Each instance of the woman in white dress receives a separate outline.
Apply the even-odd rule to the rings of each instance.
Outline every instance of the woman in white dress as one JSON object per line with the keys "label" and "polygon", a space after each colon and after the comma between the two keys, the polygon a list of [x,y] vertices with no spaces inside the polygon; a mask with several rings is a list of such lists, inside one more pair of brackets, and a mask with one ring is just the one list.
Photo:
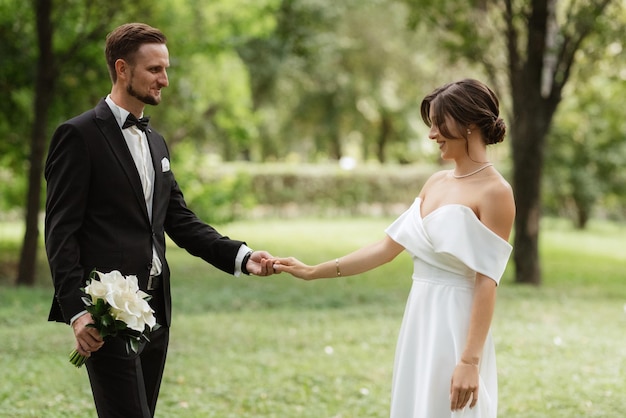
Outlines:
{"label": "woman in white dress", "polygon": [[515,215],[515,205],[511,187],[487,159],[487,145],[502,142],[507,127],[499,115],[499,102],[492,90],[479,81],[468,79],[441,86],[423,99],[421,106],[422,119],[430,127],[429,138],[438,144],[442,159],[454,161],[454,169],[437,172],[428,179],[411,207],[386,229],[386,236],[378,242],[341,257],[311,267],[294,258],[276,259],[274,267],[277,273],[284,271],[305,280],[349,276],[368,271],[392,260],[405,249],[410,254],[414,264],[413,281],[398,340],[394,367],[390,414],[392,418],[436,418],[451,417],[492,418],[497,416],[497,375],[494,346],[490,331],[496,296],[496,288],[504,271],[512,249],[508,242]]}

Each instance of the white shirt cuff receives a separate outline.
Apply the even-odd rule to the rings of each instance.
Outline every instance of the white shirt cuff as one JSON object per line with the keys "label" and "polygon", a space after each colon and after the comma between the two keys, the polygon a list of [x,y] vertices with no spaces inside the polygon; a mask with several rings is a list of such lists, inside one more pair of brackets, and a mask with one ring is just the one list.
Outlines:
{"label": "white shirt cuff", "polygon": [[80,317],[87,313],[89,313],[85,310],[80,312],[79,313],[72,317],[70,321],[70,325],[71,325]]}
{"label": "white shirt cuff", "polygon": [[241,266],[243,259],[248,252],[253,251],[252,249],[247,246],[248,245],[243,244],[240,248],[236,257],[235,262],[234,271],[234,275],[235,277],[239,277],[242,273],[241,268]]}

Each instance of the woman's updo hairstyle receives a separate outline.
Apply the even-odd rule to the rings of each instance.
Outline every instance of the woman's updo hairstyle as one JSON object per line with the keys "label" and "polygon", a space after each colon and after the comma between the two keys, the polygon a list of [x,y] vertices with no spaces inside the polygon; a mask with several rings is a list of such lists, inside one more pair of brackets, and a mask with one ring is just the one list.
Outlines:
{"label": "woman's updo hairstyle", "polygon": [[[459,134],[466,139],[468,127],[473,124],[479,128],[483,135],[484,142],[488,145],[502,142],[506,133],[506,125],[503,119],[499,117],[499,101],[495,93],[487,86],[478,80],[470,79],[465,79],[457,82],[450,83],[436,89],[424,98],[421,104],[421,117],[428,127],[436,125],[442,134],[448,138],[459,138]],[[446,125],[446,120],[456,124],[452,129]]]}

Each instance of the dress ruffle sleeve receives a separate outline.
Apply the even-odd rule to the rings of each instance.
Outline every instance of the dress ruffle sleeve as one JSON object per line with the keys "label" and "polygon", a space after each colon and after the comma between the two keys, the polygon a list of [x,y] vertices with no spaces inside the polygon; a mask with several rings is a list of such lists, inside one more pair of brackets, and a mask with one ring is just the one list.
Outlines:
{"label": "dress ruffle sleeve", "polygon": [[488,277],[499,283],[505,269],[513,247],[507,242],[488,228],[479,220],[471,209],[464,206],[450,205],[443,207],[437,212],[423,220],[424,228],[428,231],[436,230],[447,232],[429,234],[433,248],[436,253],[448,254],[457,258],[471,269]]}
{"label": "dress ruffle sleeve", "polygon": [[[420,211],[421,202],[419,197],[408,210],[386,229],[386,233],[395,241],[404,246],[407,251],[417,257],[434,253],[434,257],[440,257],[440,260],[432,260],[433,264],[441,264],[450,265],[454,259],[472,270],[486,276],[499,283],[505,269],[512,250],[511,245],[484,225],[469,207],[457,204],[445,205],[439,208],[422,219]],[[415,239],[422,233],[425,239]]]}
{"label": "dress ruffle sleeve", "polygon": [[416,246],[419,242],[419,234],[418,223],[420,215],[420,200],[416,199],[413,204],[390,225],[385,231],[388,236],[401,245],[410,253],[415,256],[416,256],[418,252]]}

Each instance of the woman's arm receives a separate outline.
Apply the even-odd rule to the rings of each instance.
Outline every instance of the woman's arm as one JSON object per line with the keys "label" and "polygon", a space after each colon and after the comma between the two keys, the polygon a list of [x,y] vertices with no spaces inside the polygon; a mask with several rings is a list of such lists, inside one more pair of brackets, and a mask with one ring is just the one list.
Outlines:
{"label": "woman's arm", "polygon": [[387,236],[374,244],[371,244],[361,248],[347,255],[312,266],[303,263],[293,257],[276,259],[274,266],[276,272],[286,272],[291,274],[296,277],[307,280],[356,275],[373,269],[392,260],[405,249],[404,247],[397,243]]}
{"label": "woman's arm", "polygon": [[472,399],[470,407],[474,406],[478,399],[478,377],[480,358],[491,323],[495,307],[496,293],[496,282],[487,276],[477,274],[476,279],[469,329],[465,347],[460,360],[455,369],[451,381],[450,394],[451,410],[462,409]]}
{"label": "woman's arm", "polygon": [[[470,407],[474,407],[478,399],[478,371],[483,349],[491,324],[495,307],[497,282],[492,279],[477,272],[476,277],[468,335],[465,347],[460,360],[455,369],[451,381],[450,394],[451,410],[462,409],[471,400]],[[487,193],[479,208],[481,222],[503,239],[508,240],[515,217],[515,204],[510,186],[506,182],[501,182]]]}

